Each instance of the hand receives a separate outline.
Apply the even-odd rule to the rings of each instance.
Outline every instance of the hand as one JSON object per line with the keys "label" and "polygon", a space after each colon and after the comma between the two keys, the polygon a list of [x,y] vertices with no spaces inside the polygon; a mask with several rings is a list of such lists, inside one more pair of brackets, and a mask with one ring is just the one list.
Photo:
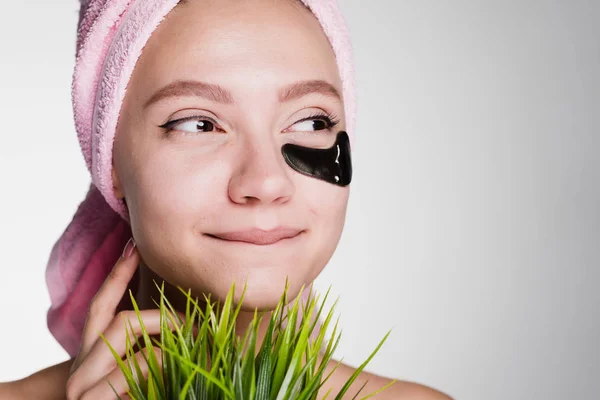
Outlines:
{"label": "hand", "polygon": [[[140,261],[140,256],[132,238],[126,246],[121,257],[117,262],[90,304],[90,308],[83,332],[82,341],[79,352],[71,367],[66,386],[67,400],[94,400],[117,399],[109,381],[122,399],[129,399],[125,392],[130,388],[125,378],[108,346],[100,336],[98,332],[102,332],[115,351],[123,358],[126,353],[126,337],[128,333],[123,323],[129,321],[137,338],[141,336],[141,327],[137,316],[133,310],[121,311],[115,315],[117,308]],[[156,309],[140,311],[141,316],[148,335],[160,335],[160,311]],[[142,352],[149,356],[145,347],[141,352],[135,352],[135,356],[147,380],[148,367],[143,357]],[[160,366],[162,359],[160,349],[154,348]]]}

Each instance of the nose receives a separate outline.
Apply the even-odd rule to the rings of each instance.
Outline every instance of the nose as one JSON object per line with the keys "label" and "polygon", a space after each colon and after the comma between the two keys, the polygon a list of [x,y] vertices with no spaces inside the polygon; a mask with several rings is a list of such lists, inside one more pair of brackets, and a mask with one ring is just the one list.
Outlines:
{"label": "nose", "polygon": [[289,177],[286,165],[279,149],[273,140],[268,140],[262,139],[249,139],[241,143],[236,167],[230,179],[228,190],[230,199],[234,202],[240,204],[262,203],[267,204],[275,202],[284,203],[288,201],[294,193],[295,187]]}

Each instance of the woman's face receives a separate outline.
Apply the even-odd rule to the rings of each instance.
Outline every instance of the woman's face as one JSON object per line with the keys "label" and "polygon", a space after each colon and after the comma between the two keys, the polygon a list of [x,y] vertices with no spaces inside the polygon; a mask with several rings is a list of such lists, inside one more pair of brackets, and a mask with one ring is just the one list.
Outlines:
{"label": "woman's face", "polygon": [[[277,304],[288,276],[291,296],[297,294],[301,285],[313,281],[328,262],[337,245],[344,225],[349,189],[300,174],[287,165],[281,154],[282,144],[294,143],[309,147],[326,148],[333,145],[337,132],[345,129],[345,119],[341,83],[332,49],[316,18],[302,5],[292,1],[243,0],[189,0],[174,9],[155,31],[144,49],[129,83],[118,126],[113,155],[115,195],[125,198],[130,214],[132,230],[145,264],[170,284],[191,288],[195,294],[210,293],[222,299],[234,281],[239,288],[249,281],[243,308],[270,308]],[[223,240],[209,235],[253,229],[271,230],[279,227],[289,227],[303,231],[298,236],[268,245]]]}

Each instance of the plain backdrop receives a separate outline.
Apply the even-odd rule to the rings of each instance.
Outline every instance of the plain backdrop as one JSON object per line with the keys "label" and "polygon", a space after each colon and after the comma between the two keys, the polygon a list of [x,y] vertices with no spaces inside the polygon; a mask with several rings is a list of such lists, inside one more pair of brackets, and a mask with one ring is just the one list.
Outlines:
{"label": "plain backdrop", "polygon": [[[365,359],[389,329],[393,332],[367,370],[432,386],[460,399],[600,399],[600,211],[600,1],[506,1],[340,0],[353,37],[358,84],[358,142],[354,150],[355,172],[345,230],[337,252],[315,284],[323,292],[331,283],[344,333],[337,354],[356,367]],[[2,275],[0,282],[0,381],[19,378],[68,358],[46,328],[46,312],[50,304],[43,273],[53,244],[66,227],[87,189],[89,178],[74,132],[70,95],[78,4],[75,0],[19,0],[0,5],[0,247]]]}

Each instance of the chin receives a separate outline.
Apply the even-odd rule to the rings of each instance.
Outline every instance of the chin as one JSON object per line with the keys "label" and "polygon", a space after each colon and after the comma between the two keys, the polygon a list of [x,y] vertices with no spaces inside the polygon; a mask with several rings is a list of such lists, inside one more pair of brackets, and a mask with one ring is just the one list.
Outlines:
{"label": "chin", "polygon": [[218,280],[208,283],[211,299],[223,301],[230,290],[231,286],[235,281],[234,304],[238,304],[246,283],[246,288],[242,305],[242,311],[253,311],[257,309],[261,311],[269,311],[274,309],[280,301],[286,286],[286,278],[288,283],[287,298],[287,303],[293,301],[300,293],[302,285],[309,286],[318,273],[299,265],[279,265],[274,266],[255,268],[251,266],[236,270],[235,276],[225,276],[221,273],[213,275]]}
{"label": "chin", "polygon": [[[273,310],[280,301],[284,291],[286,282],[285,276],[274,278],[262,285],[252,285],[248,284],[242,307],[246,311],[253,311],[256,307],[259,311],[264,310]],[[305,279],[289,277],[286,302],[290,303],[300,294],[301,286],[305,283],[305,287],[310,286],[311,281]]]}
{"label": "chin", "polygon": [[[288,303],[292,301],[299,295],[302,285],[308,288],[325,266],[331,255],[333,249],[311,246],[309,242],[292,244],[288,246],[254,246],[223,244],[210,241],[198,246],[197,239],[189,241],[185,240],[180,241],[180,247],[158,255],[148,254],[149,265],[163,266],[154,270],[173,286],[192,289],[192,296],[204,300],[204,294],[209,295],[213,302],[223,302],[235,282],[234,304],[238,304],[246,283],[246,290],[242,304],[242,311],[269,311],[274,309],[280,301],[286,286],[286,278],[289,286],[286,299]],[[174,259],[173,254],[185,254],[185,258]]]}

